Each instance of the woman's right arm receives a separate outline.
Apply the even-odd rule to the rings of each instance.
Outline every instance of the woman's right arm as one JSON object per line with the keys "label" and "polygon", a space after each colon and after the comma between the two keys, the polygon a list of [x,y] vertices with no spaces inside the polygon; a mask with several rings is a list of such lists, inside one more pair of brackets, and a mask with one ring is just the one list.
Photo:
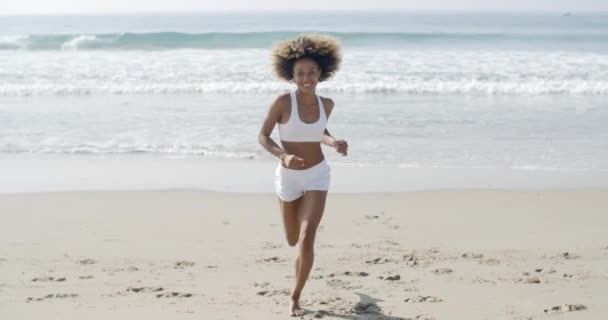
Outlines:
{"label": "woman's right arm", "polygon": [[275,126],[279,121],[281,116],[285,101],[285,96],[280,96],[274,101],[269,110],[265,118],[262,126],[259,133],[258,137],[258,141],[265,149],[276,157],[282,160],[287,155],[286,151],[281,148],[270,136]]}

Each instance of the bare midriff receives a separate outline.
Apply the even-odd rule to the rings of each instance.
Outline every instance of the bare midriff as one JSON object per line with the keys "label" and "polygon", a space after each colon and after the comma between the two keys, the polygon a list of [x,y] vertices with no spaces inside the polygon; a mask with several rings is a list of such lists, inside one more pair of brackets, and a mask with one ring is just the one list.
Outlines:
{"label": "bare midriff", "polygon": [[299,157],[304,160],[305,166],[304,166],[296,170],[300,170],[307,169],[316,165],[320,163],[324,160],[324,156],[321,149],[321,142],[289,142],[281,140],[281,143],[284,149],[287,153]]}

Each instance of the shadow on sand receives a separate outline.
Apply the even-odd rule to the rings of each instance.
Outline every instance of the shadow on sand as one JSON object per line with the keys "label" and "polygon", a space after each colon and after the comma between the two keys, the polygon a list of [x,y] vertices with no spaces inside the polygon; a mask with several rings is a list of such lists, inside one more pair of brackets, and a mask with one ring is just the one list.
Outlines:
{"label": "shadow on sand", "polygon": [[351,311],[346,314],[342,314],[324,310],[312,311],[314,310],[307,310],[306,318],[309,319],[318,318],[358,320],[403,320],[426,319],[432,319],[424,317],[422,318],[419,316],[414,318],[400,317],[384,314],[383,310],[377,305],[378,302],[382,302],[384,300],[376,299],[366,294],[356,293],[359,297],[360,301],[353,307]]}

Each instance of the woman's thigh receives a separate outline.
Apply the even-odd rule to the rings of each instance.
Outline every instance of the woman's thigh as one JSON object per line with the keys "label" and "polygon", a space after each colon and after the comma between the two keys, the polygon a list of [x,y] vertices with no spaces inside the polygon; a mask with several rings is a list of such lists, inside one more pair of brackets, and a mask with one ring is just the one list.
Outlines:
{"label": "woman's thigh", "polygon": [[300,217],[301,228],[306,228],[306,230],[300,230],[303,231],[316,231],[317,228],[322,218],[325,207],[327,195],[327,191],[322,191],[313,190],[309,191],[306,191],[302,199]]}

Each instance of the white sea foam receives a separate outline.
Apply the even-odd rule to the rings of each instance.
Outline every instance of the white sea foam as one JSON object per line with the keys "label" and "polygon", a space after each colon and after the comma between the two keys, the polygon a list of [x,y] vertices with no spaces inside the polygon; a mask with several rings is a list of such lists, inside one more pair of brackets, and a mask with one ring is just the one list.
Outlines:
{"label": "white sea foam", "polygon": [[75,50],[83,48],[94,48],[110,41],[107,39],[101,39],[94,35],[79,35],[61,44],[61,50]]}
{"label": "white sea foam", "polygon": [[[336,137],[347,139],[351,148],[348,157],[342,157],[324,147],[328,161],[359,166],[391,165],[406,168],[515,168],[537,171],[544,170],[608,170],[608,131],[605,124],[608,120],[608,109],[602,96],[503,96],[497,97],[435,96],[330,94],[337,104],[328,127]],[[209,159],[273,159],[255,140],[261,123],[274,94],[246,94],[242,95],[207,94],[198,96],[180,95],[121,95],[72,97],[0,97],[0,154],[90,154],[109,155],[142,154]],[[587,105],[585,112],[579,112],[577,105]],[[276,129],[272,137],[277,140]]]}
{"label": "white sea foam", "polygon": [[[277,80],[271,71],[268,50],[248,49],[244,50],[178,50],[156,51],[86,51],[0,52],[0,68],[3,72],[0,82],[0,95],[9,96],[34,95],[143,94],[254,93],[278,92],[289,88],[289,84]],[[342,70],[330,81],[320,84],[320,88],[328,92],[353,93],[457,94],[484,95],[531,95],[548,94],[571,95],[608,95],[608,54],[572,52],[465,51],[424,51],[404,50],[385,52],[366,50],[353,50],[345,55]],[[65,48],[76,48],[103,40],[81,35],[65,43]]]}
{"label": "white sea foam", "polygon": [[17,35],[15,36],[0,36],[0,50],[11,49],[25,49],[28,47],[29,41],[29,36],[23,36]]}

